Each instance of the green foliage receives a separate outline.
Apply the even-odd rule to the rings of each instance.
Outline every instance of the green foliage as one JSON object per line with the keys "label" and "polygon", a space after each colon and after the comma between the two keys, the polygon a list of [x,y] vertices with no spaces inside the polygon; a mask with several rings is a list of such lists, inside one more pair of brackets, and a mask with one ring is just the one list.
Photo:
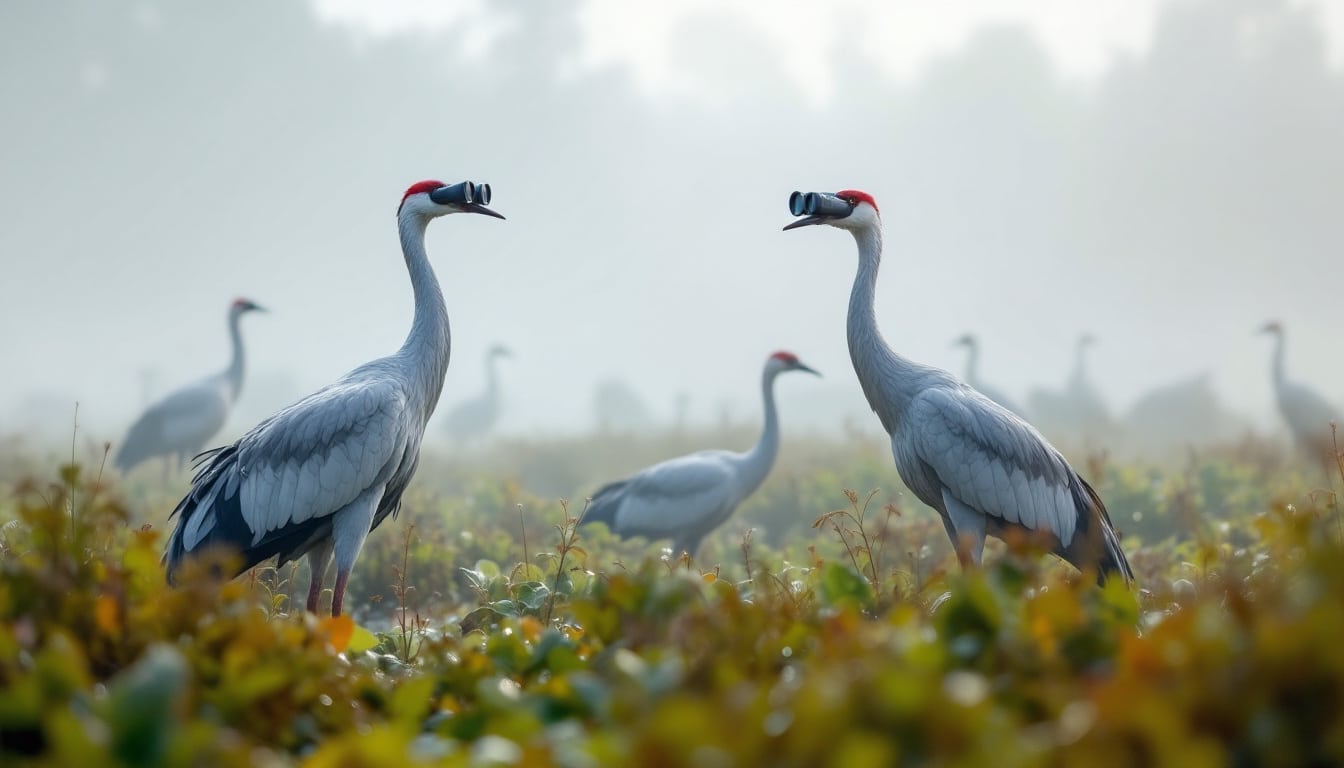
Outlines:
{"label": "green foliage", "polygon": [[0,763],[50,765],[747,765],[1333,764],[1344,759],[1344,525],[1333,497],[1292,492],[1297,479],[1232,457],[1197,462],[1173,475],[1131,467],[1107,467],[1103,489],[1122,528],[1144,591],[1113,582],[1102,589],[1027,544],[990,547],[983,569],[961,572],[935,518],[927,509],[897,511],[900,495],[840,494],[842,476],[827,468],[771,488],[804,489],[788,536],[717,533],[704,563],[648,556],[645,544],[615,540],[599,526],[580,530],[570,512],[527,496],[508,481],[476,480],[464,497],[424,488],[409,498],[402,518],[371,537],[350,589],[362,627],[296,612],[307,577],[288,565],[221,583],[206,564],[169,589],[160,568],[161,530],[131,524],[138,515],[75,467],[61,468],[52,484],[17,481],[0,501]]}

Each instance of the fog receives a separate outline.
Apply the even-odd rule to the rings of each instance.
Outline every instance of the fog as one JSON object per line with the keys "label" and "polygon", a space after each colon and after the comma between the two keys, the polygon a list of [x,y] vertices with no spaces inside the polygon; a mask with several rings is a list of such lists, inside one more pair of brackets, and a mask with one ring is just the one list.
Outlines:
{"label": "fog", "polygon": [[0,431],[67,437],[77,401],[82,432],[115,440],[146,401],[227,364],[226,306],[243,295],[272,310],[244,318],[249,380],[221,441],[360,363],[397,349],[413,307],[393,218],[404,187],[423,178],[488,180],[505,221],[453,216],[431,225],[428,246],[450,308],[454,349],[440,411],[483,390],[485,349],[502,342],[516,353],[502,364],[505,433],[559,434],[592,428],[594,388],[613,379],[638,395],[655,421],[705,423],[758,420],[759,366],[772,350],[789,349],[826,375],[780,381],[784,426],[838,431],[846,422],[877,430],[852,373],[843,332],[855,261],[853,240],[828,228],[781,233],[791,190],[866,189],[881,205],[887,244],[877,303],[884,335],[900,353],[961,373],[965,354],[950,343],[968,330],[981,338],[980,376],[1022,402],[1032,389],[1062,387],[1079,334],[1094,334],[1089,376],[1115,412],[1154,388],[1204,372],[1226,405],[1263,429],[1275,428],[1264,320],[1284,322],[1291,375],[1344,404],[1344,348],[1340,343],[1344,82],[1337,6],[1281,0],[1147,2],[1114,44],[1081,42],[1064,26],[972,12],[965,35],[901,33],[897,10],[842,4],[824,28],[824,46],[791,49],[816,19],[794,13],[772,28],[757,10],[689,3],[687,12],[630,20],[630,41],[657,40],[664,64],[631,58],[617,26],[595,37],[592,14],[610,2],[472,3],[444,16],[364,19],[338,2],[143,2],[17,0],[0,8],[0,217]]}

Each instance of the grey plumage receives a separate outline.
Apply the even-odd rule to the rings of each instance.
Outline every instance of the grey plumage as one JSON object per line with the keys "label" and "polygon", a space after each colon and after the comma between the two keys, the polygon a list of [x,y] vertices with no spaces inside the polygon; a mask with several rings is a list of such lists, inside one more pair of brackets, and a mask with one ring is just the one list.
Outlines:
{"label": "grey plumage", "polygon": [[331,613],[340,614],[346,581],[368,533],[399,508],[402,494],[415,472],[425,425],[439,398],[449,359],[450,333],[444,300],[424,249],[425,229],[432,218],[455,212],[485,213],[502,218],[480,205],[434,202],[448,187],[438,182],[421,182],[408,190],[398,211],[399,234],[415,297],[415,314],[411,330],[398,352],[359,367],[335,382],[258,424],[236,443],[207,453],[189,492],[175,508],[176,523],[165,556],[170,582],[188,557],[218,547],[242,554],[241,571],[276,555],[281,563],[308,554],[312,570],[307,609],[316,610],[321,585],[332,558],[338,568]]}
{"label": "grey plumage", "polygon": [[160,456],[176,459],[179,468],[189,458],[200,452],[211,438],[224,426],[231,408],[241,392],[244,373],[244,349],[239,325],[242,314],[263,309],[250,300],[238,299],[230,304],[227,317],[232,350],[230,363],[223,371],[187,385],[171,393],[145,410],[130,427],[113,460],[114,466],[124,474],[146,460]]}
{"label": "grey plumage", "polygon": [[1096,343],[1091,334],[1082,334],[1076,341],[1073,367],[1063,391],[1036,390],[1030,393],[1028,400],[1030,414],[1040,429],[1062,443],[1072,442],[1082,446],[1093,446],[1114,431],[1114,422],[1105,402],[1087,372],[1086,357],[1087,350]]}
{"label": "grey plumage", "polygon": [[791,223],[786,229],[813,224],[826,224],[850,231],[858,245],[859,263],[849,305],[847,335],[851,359],[866,398],[891,437],[894,460],[904,482],[921,501],[938,511],[962,561],[980,562],[985,535],[1005,536],[1010,530],[1045,538],[1054,553],[1078,567],[1096,569],[1100,581],[1115,573],[1129,582],[1134,577],[1100,497],[1038,432],[1019,417],[941,369],[911,361],[894,352],[878,332],[874,304],[876,282],[882,251],[881,221],[874,201],[866,193],[847,191],[834,196],[849,204],[844,212],[811,215]]}
{"label": "grey plumage", "polygon": [[1292,433],[1295,444],[1301,452],[1323,467],[1329,477],[1339,470],[1335,460],[1336,445],[1331,430],[1331,422],[1343,427],[1340,417],[1343,413],[1311,388],[1299,382],[1289,379],[1286,373],[1284,329],[1279,322],[1269,322],[1260,331],[1274,336],[1274,346],[1271,370],[1276,403],[1282,417]]}
{"label": "grey plumage", "polygon": [[979,343],[975,335],[965,334],[953,342],[955,346],[964,346],[968,349],[964,378],[967,384],[986,397],[1019,416],[1023,416],[1024,411],[1008,397],[996,388],[986,383],[978,376]]}
{"label": "grey plumage", "polygon": [[767,359],[762,374],[762,394],[765,423],[757,444],[746,453],[717,450],[706,450],[668,460],[645,469],[625,479],[605,485],[593,495],[582,518],[582,524],[601,521],[620,536],[644,536],[651,539],[672,538],[674,554],[685,552],[693,556],[704,536],[725,522],[740,504],[758,488],[768,475],[778,452],[779,430],[773,387],[777,374],[794,370],[816,373],[790,353],[778,352]]}
{"label": "grey plumage", "polygon": [[485,355],[486,385],[485,391],[477,396],[459,403],[447,413],[443,430],[452,439],[458,442],[468,442],[482,438],[489,433],[498,420],[501,407],[501,396],[497,360],[511,356],[511,351],[502,345],[493,345]]}

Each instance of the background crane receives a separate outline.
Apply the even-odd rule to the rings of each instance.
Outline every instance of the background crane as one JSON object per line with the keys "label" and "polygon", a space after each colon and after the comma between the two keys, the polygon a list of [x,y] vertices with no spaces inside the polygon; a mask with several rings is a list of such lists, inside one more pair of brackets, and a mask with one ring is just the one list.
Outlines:
{"label": "background crane", "polygon": [[1265,324],[1259,331],[1273,336],[1274,344],[1271,371],[1277,406],[1299,449],[1324,468],[1329,482],[1339,469],[1336,459],[1336,450],[1330,424],[1344,425],[1340,418],[1341,411],[1308,386],[1288,379],[1285,372],[1285,332],[1280,322],[1272,321]]}
{"label": "background crane", "polygon": [[224,370],[178,389],[147,408],[130,427],[114,458],[114,464],[123,474],[152,457],[165,456],[165,476],[168,469],[168,462],[175,456],[179,472],[185,460],[199,453],[210,439],[225,425],[231,407],[240,394],[244,375],[244,351],[239,319],[248,312],[264,311],[262,307],[247,299],[238,298],[229,305],[227,322],[232,348],[230,363]]}
{"label": "background crane", "polygon": [[414,320],[404,343],[395,354],[369,362],[261,423],[232,445],[210,450],[189,491],[174,510],[177,520],[165,554],[170,582],[188,557],[215,547],[242,553],[240,572],[275,555],[281,564],[308,553],[312,576],[306,607],[315,612],[326,571],[334,555],[337,571],[331,614],[340,615],[348,577],[368,533],[399,508],[402,493],[415,473],[425,425],[439,398],[449,361],[450,331],[444,300],[424,247],[426,227],[434,217],[464,212],[504,217],[485,207],[491,197],[488,185],[423,181],[408,188],[397,211],[399,235],[414,294]]}
{"label": "background crane", "polygon": [[604,486],[594,494],[582,518],[582,524],[601,521],[620,536],[645,536],[651,539],[673,537],[673,554],[689,553],[693,558],[703,537],[726,521],[738,506],[762,484],[773,465],[778,451],[779,430],[773,383],[779,374],[789,371],[817,372],[804,364],[791,352],[776,352],[766,359],[762,375],[762,396],[764,404],[764,427],[758,442],[749,452],[739,453],[723,450],[705,450],[662,462],[624,479]]}
{"label": "background crane", "polygon": [[968,353],[964,378],[965,382],[985,396],[1012,412],[1020,416],[1024,413],[1013,401],[996,388],[986,384],[978,375],[978,360],[979,354],[978,339],[973,334],[967,333],[953,341],[953,346],[966,346]]}
{"label": "background crane", "polygon": [[445,418],[444,431],[454,442],[467,443],[480,439],[490,432],[498,420],[501,408],[501,396],[497,360],[512,356],[511,350],[497,343],[488,349],[485,356],[486,386],[485,391],[475,397],[462,401],[451,409]]}
{"label": "background crane", "polygon": [[1134,578],[1101,498],[1032,426],[943,370],[911,361],[897,354],[885,343],[877,327],[874,304],[876,280],[882,252],[881,220],[875,200],[866,193],[849,189],[835,194],[794,192],[789,209],[798,218],[784,230],[822,223],[849,231],[857,242],[859,261],[848,310],[847,335],[852,362],[866,397],[891,439],[896,466],[903,480],[921,501],[937,510],[962,561],[980,562],[986,533],[1000,537],[1011,530],[1045,537],[1057,555],[1080,568],[1096,568],[1099,581],[1117,573],[1128,582]]}
{"label": "background crane", "polygon": [[1109,410],[1087,372],[1086,351],[1095,344],[1095,338],[1089,334],[1081,334],[1076,343],[1073,367],[1063,391],[1034,390],[1028,397],[1029,414],[1042,431],[1060,441],[1076,443],[1083,447],[1094,448],[1108,441],[1114,426]]}

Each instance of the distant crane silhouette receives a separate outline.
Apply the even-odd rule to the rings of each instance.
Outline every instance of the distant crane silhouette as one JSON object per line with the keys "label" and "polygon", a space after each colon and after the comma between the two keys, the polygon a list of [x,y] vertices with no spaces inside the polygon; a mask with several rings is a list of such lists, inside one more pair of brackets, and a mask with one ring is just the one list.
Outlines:
{"label": "distant crane silhouette", "polygon": [[756,445],[745,454],[722,450],[705,450],[665,461],[643,470],[625,479],[604,486],[594,494],[582,518],[582,524],[602,521],[615,533],[622,536],[643,536],[653,539],[673,537],[673,553],[679,555],[684,552],[694,556],[703,537],[726,521],[738,506],[762,484],[772,468],[778,451],[779,429],[773,382],[779,374],[789,371],[817,372],[804,364],[791,352],[776,352],[766,359],[762,375],[762,396],[764,404],[764,428]]}
{"label": "distant crane silhouette", "polygon": [[209,440],[224,426],[231,408],[240,394],[244,373],[244,351],[239,319],[248,312],[264,311],[262,307],[247,299],[238,298],[229,305],[227,320],[232,347],[230,363],[223,371],[182,387],[149,406],[130,427],[114,458],[114,465],[123,473],[127,473],[144,461],[159,456],[175,458],[179,472],[185,460],[201,451]]}
{"label": "distant crane silhouette", "polygon": [[1274,347],[1271,369],[1276,400],[1281,415],[1292,432],[1295,443],[1302,452],[1321,464],[1329,479],[1338,469],[1331,427],[1332,420],[1336,425],[1344,426],[1340,418],[1342,412],[1309,387],[1299,382],[1289,380],[1285,372],[1284,329],[1280,322],[1270,321],[1259,330],[1274,337]]}
{"label": "distant crane silhouette", "polygon": [[1102,397],[1088,375],[1086,365],[1086,352],[1096,341],[1090,334],[1082,334],[1076,342],[1073,368],[1062,392],[1034,390],[1028,397],[1029,412],[1043,431],[1061,441],[1068,437],[1090,446],[1108,437],[1114,427],[1114,422]]}
{"label": "distant crane silhouette", "polygon": [[962,562],[980,562],[986,533],[1000,537],[1013,530],[1047,538],[1055,554],[1081,569],[1095,568],[1100,582],[1114,573],[1131,582],[1133,575],[1101,498],[1031,425],[943,370],[912,361],[892,351],[878,331],[874,305],[876,281],[882,253],[881,219],[874,197],[861,191],[847,190],[836,193],[792,193],[789,211],[798,218],[783,229],[824,224],[849,231],[857,242],[859,262],[848,311],[848,342],[852,362],[866,398],[891,438],[896,466],[905,483],[921,501],[938,511]]}
{"label": "distant crane silhouette", "polygon": [[401,498],[416,469],[425,425],[437,404],[449,362],[450,334],[445,302],[424,247],[425,231],[431,219],[453,213],[473,213],[505,218],[487,207],[491,196],[489,185],[424,181],[407,188],[397,212],[400,240],[414,295],[414,322],[398,352],[365,364],[264,421],[233,444],[208,451],[188,493],[175,508],[176,523],[165,554],[170,583],[186,559],[208,549],[221,548],[242,554],[242,571],[276,555],[280,564],[307,554],[313,572],[306,607],[315,612],[325,574],[334,555],[337,572],[331,607],[333,616],[341,614],[348,577],[369,532],[400,507]]}
{"label": "distant crane silhouette", "polygon": [[964,378],[965,382],[985,396],[1017,415],[1022,416],[1024,412],[1009,398],[996,388],[986,384],[978,375],[978,364],[979,350],[978,339],[972,334],[967,333],[953,341],[953,346],[965,346],[968,351],[967,361]]}
{"label": "distant crane silhouette", "polygon": [[497,422],[501,408],[501,396],[497,360],[513,355],[507,347],[496,344],[488,349],[485,356],[486,387],[483,393],[460,403],[450,410],[445,419],[444,430],[450,438],[460,443],[472,442],[486,436]]}

